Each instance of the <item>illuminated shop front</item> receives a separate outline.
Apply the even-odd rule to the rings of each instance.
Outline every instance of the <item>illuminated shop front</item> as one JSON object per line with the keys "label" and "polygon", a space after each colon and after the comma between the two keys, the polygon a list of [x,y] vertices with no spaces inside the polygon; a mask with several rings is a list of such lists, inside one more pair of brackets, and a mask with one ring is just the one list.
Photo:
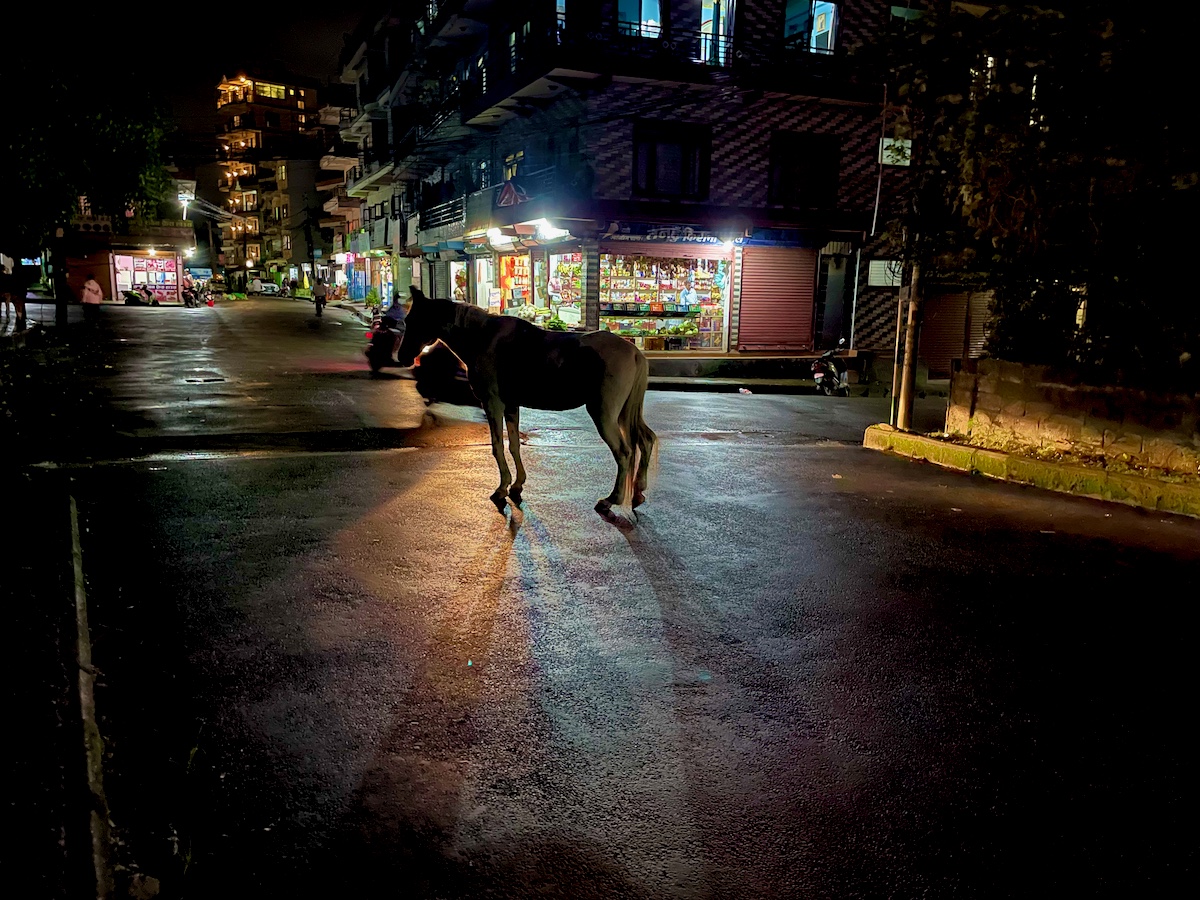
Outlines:
{"label": "illuminated shop front", "polygon": [[[487,306],[491,312],[520,317],[539,325],[565,330],[582,325],[584,320],[583,301],[583,254],[573,247],[550,247],[499,255],[496,262],[495,288],[489,291]],[[485,261],[476,259],[477,277],[486,270]]]}
{"label": "illuminated shop front", "polygon": [[733,245],[726,242],[715,241],[706,245],[684,247],[668,244],[610,242],[601,246],[599,301],[600,327],[625,337],[644,350],[683,351],[722,351],[726,349],[730,288],[733,281]]}
{"label": "illuminated shop front", "polygon": [[148,289],[161,304],[182,303],[180,279],[181,264],[175,253],[147,253],[116,254],[112,255],[113,281],[116,287],[113,299],[120,301],[125,291]]}

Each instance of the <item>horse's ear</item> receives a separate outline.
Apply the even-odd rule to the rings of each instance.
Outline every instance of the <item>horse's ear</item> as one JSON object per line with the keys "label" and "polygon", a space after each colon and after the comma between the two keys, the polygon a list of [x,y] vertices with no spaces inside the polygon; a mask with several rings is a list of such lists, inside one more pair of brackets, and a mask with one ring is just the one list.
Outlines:
{"label": "horse's ear", "polygon": [[410,285],[410,292],[411,300],[426,299],[422,291],[414,285]]}

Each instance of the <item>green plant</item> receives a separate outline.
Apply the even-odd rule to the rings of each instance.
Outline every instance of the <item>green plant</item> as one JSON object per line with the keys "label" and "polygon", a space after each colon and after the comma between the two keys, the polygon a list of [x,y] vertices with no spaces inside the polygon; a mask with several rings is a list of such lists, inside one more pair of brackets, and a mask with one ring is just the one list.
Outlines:
{"label": "green plant", "polygon": [[379,293],[375,288],[371,288],[366,295],[365,301],[368,306],[379,306],[381,301]]}
{"label": "green plant", "polygon": [[562,331],[566,331],[568,328],[567,324],[560,318],[558,316],[554,316],[546,322],[544,327],[548,330]]}

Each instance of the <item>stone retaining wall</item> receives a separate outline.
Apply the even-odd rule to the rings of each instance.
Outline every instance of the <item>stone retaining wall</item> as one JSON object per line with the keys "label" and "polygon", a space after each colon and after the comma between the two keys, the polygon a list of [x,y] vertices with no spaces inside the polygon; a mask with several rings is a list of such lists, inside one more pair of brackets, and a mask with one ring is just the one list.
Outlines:
{"label": "stone retaining wall", "polygon": [[1200,396],[1163,395],[1117,387],[1101,387],[1074,383],[1046,368],[993,360],[969,360],[953,378],[945,428],[948,433],[966,436],[974,445],[1010,450],[1055,450],[1174,473],[1200,474]]}

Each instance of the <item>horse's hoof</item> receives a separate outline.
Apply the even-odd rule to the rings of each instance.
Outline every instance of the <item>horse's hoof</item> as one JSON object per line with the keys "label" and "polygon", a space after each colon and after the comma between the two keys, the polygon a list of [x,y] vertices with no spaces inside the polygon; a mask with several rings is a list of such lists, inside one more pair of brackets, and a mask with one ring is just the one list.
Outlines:
{"label": "horse's hoof", "polygon": [[511,503],[518,508],[522,505],[522,489],[518,488],[509,490],[508,497]]}
{"label": "horse's hoof", "polygon": [[507,495],[503,492],[497,491],[490,496],[490,499],[500,513],[504,514],[507,504]]}
{"label": "horse's hoof", "polygon": [[611,512],[612,503],[609,499],[605,498],[598,501],[593,509],[601,515],[607,517]]}
{"label": "horse's hoof", "polygon": [[639,490],[634,492],[632,500],[632,508],[636,509],[636,508],[645,503],[646,499],[644,493]]}

